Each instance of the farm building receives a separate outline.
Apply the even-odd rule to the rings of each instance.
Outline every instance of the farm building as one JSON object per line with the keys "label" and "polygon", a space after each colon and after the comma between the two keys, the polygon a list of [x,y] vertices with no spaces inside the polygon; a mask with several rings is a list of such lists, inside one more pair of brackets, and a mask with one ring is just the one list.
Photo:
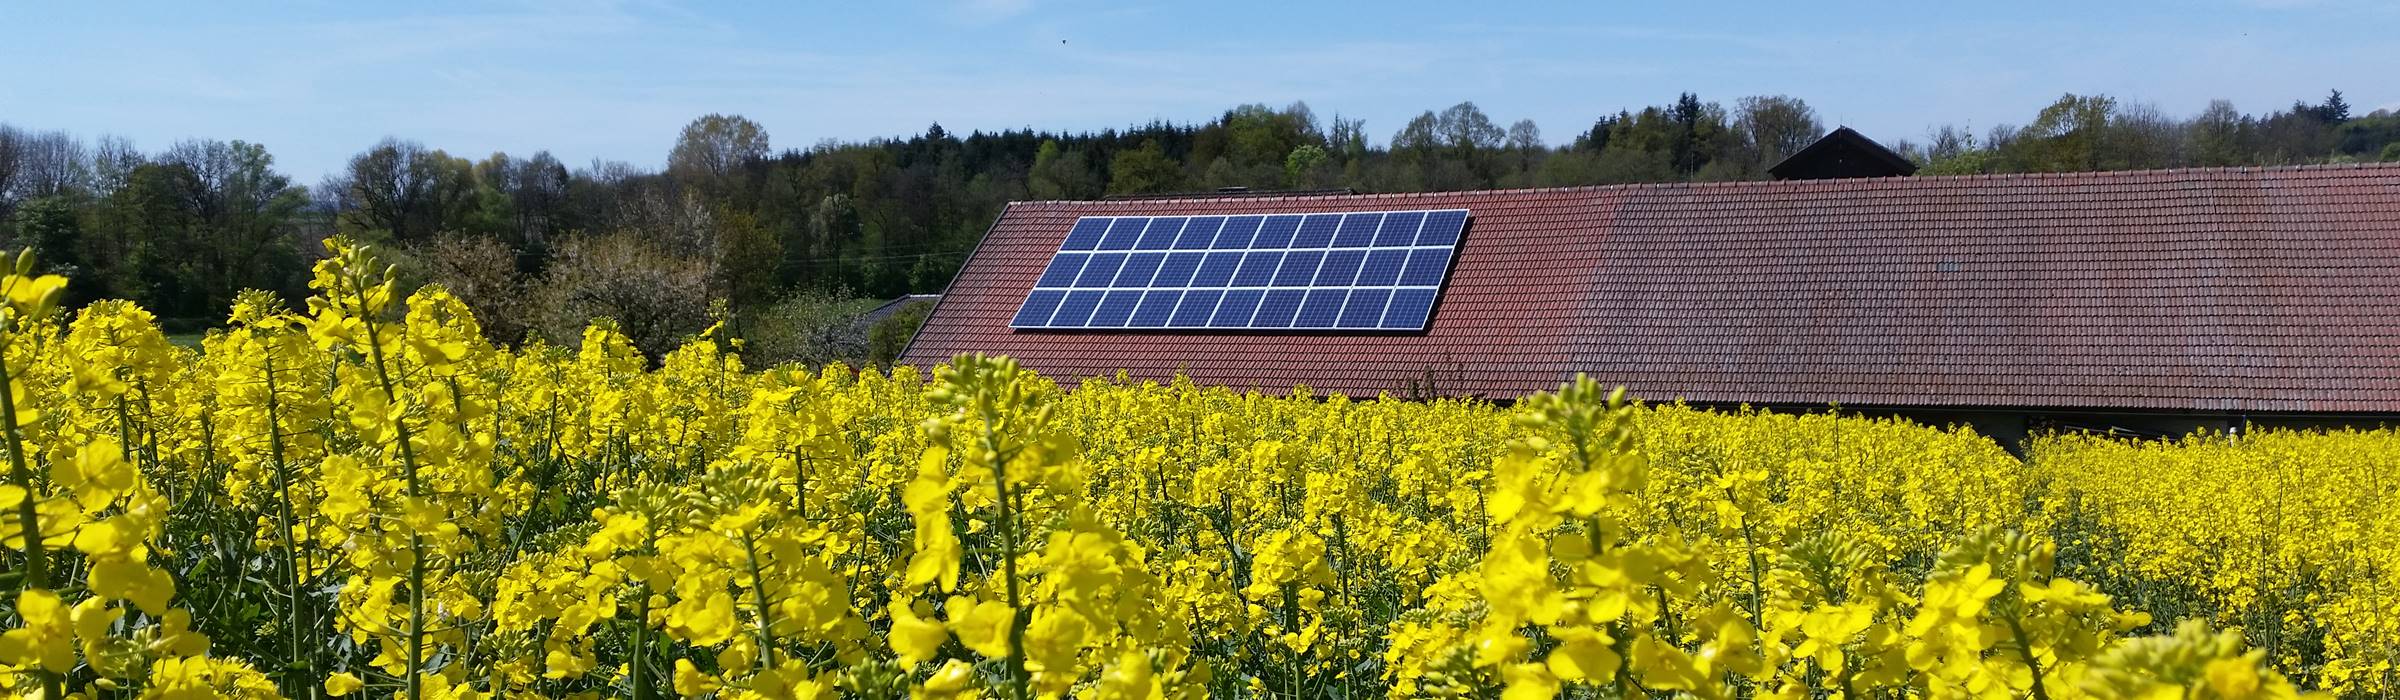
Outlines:
{"label": "farm building", "polygon": [[[1129,200],[1020,202],[1006,207],[908,348],[903,361],[927,366],[967,351],[1009,355],[1063,383],[1116,373],[1284,393],[1297,384],[1332,393],[1473,396],[1502,400],[1552,388],[1582,372],[1653,401],[1903,414],[1932,423],[1966,422],[2005,440],[2045,426],[2160,434],[2252,424],[2371,424],[2400,418],[2400,164],[1943,177],[1872,177],[1406,194],[1234,194]],[[1847,162],[1791,165],[1794,172],[1907,175],[1856,144],[1823,144]]]}

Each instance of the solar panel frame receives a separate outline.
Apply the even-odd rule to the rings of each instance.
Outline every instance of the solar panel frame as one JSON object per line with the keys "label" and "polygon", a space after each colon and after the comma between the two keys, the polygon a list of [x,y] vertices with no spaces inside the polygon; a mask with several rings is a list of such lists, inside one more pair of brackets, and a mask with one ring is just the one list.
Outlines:
{"label": "solar panel frame", "polygon": [[1299,215],[1275,215],[1266,217],[1260,227],[1254,240],[1239,247],[1247,247],[1253,249],[1288,249],[1294,247],[1292,243],[1303,217]]}
{"label": "solar panel frame", "polygon": [[1157,251],[1141,251],[1128,256],[1116,277],[1109,286],[1116,288],[1137,288],[1146,289],[1152,286],[1154,278],[1168,253]]}
{"label": "solar panel frame", "polygon": [[1096,307],[1087,325],[1096,328],[1112,328],[1124,326],[1145,293],[1141,290],[1114,290],[1107,293]]}
{"label": "solar panel frame", "polygon": [[1426,330],[1472,214],[1465,208],[1387,211],[1079,217],[1011,321],[1010,327],[1025,330],[1070,330],[1410,332]]}
{"label": "solar panel frame", "polygon": [[1363,248],[1330,250],[1326,252],[1315,274],[1313,282],[1309,286],[1316,287],[1355,286],[1355,282],[1368,251]]}
{"label": "solar panel frame", "polygon": [[1131,328],[1164,328],[1176,309],[1184,291],[1180,289],[1147,291],[1126,325]]}
{"label": "solar panel frame", "polygon": [[1078,290],[1069,292],[1059,306],[1056,312],[1049,321],[1062,327],[1079,327],[1088,325],[1089,319],[1106,292],[1098,290]]}
{"label": "solar panel frame", "polygon": [[1132,249],[1149,221],[1149,217],[1127,217],[1116,219],[1098,241],[1095,250],[1120,251]]}
{"label": "solar panel frame", "polygon": [[1178,217],[1159,217],[1152,220],[1141,236],[1137,238],[1134,246],[1134,250],[1164,250],[1172,248],[1176,240],[1187,225],[1196,223],[1192,218]]}
{"label": "solar panel frame", "polygon": [[1171,252],[1162,264],[1152,282],[1153,288],[1186,288],[1197,272],[1205,254],[1197,252]]}

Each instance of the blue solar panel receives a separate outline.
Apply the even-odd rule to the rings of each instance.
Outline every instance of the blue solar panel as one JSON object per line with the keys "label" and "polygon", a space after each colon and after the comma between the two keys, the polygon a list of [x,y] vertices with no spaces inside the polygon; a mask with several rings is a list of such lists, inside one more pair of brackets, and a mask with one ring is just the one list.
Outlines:
{"label": "blue solar panel", "polygon": [[1160,252],[1141,252],[1129,256],[1111,286],[1120,287],[1147,288],[1153,286],[1153,278],[1167,254]]}
{"label": "blue solar panel", "polygon": [[1063,253],[1056,256],[1036,284],[1037,287],[1071,287],[1090,255],[1074,253]]}
{"label": "blue solar panel", "polygon": [[1303,218],[1295,215],[1266,216],[1256,237],[1249,247],[1260,249],[1271,249],[1303,246],[1292,246],[1293,238]]}
{"label": "blue solar panel", "polygon": [[1363,250],[1337,250],[1327,252],[1311,286],[1321,287],[1350,286],[1354,284],[1362,262],[1368,252]]}
{"label": "blue solar panel", "polygon": [[1133,312],[1143,296],[1144,292],[1136,290],[1121,290],[1108,292],[1099,305],[1088,323],[1089,327],[1118,327],[1124,325]]}
{"label": "blue solar panel", "polygon": [[1170,319],[1169,325],[1177,327],[1200,327],[1206,325],[1223,295],[1222,290],[1194,290],[1185,293],[1178,307]]}
{"label": "blue solar panel", "polygon": [[1183,293],[1182,291],[1167,290],[1147,292],[1131,318],[1128,327],[1147,328],[1155,328],[1165,326]]}
{"label": "blue solar panel", "polygon": [[1277,251],[1249,252],[1229,284],[1235,287],[1264,287],[1269,285],[1275,277],[1279,265],[1287,254]]}
{"label": "blue solar panel", "polygon": [[1228,291],[1216,309],[1209,326],[1221,328],[1247,328],[1266,290],[1249,289]]}
{"label": "blue solar panel", "polygon": [[1460,210],[1429,212],[1414,244],[1418,246],[1454,246],[1459,240],[1467,219],[1467,212]]}
{"label": "blue solar panel", "polygon": [[1031,295],[1012,321],[1012,325],[1023,327],[1034,327],[1045,326],[1065,296],[1065,292],[1049,290],[1038,290]]}
{"label": "blue solar panel", "polygon": [[1096,247],[1101,250],[1125,250],[1133,248],[1148,223],[1148,219],[1139,217],[1115,219]]}
{"label": "blue solar panel", "polygon": [[1365,247],[1373,244],[1376,237],[1376,231],[1384,215],[1380,213],[1356,213],[1345,216],[1331,245],[1336,248]]}
{"label": "blue solar panel", "polygon": [[1237,252],[1208,253],[1188,286],[1195,287],[1225,287],[1234,274],[1245,254]]}
{"label": "blue solar panel", "polygon": [[1211,248],[1238,249],[1247,248],[1261,217],[1234,217],[1223,220],[1222,226],[1210,226],[1208,236],[1195,236],[1188,229],[1184,238],[1178,242],[1177,249],[1206,249]]}
{"label": "blue solar panel", "polygon": [[1412,211],[1141,217],[1086,217],[1076,220],[1009,325],[1018,328],[1083,329],[1253,329],[1409,331],[1425,329],[1470,215],[1465,209]]}
{"label": "blue solar panel", "polygon": [[1189,220],[1180,217],[1154,218],[1145,231],[1138,239],[1134,247],[1140,250],[1163,250],[1172,248],[1177,238]]}
{"label": "blue solar panel", "polygon": [[1290,245],[1294,248],[1318,248],[1327,247],[1331,242],[1344,216],[1337,214],[1321,214],[1304,217],[1299,228]]}
{"label": "blue solar panel", "polygon": [[1377,328],[1391,294],[1390,289],[1356,289],[1351,292],[1338,320],[1338,326],[1344,328]]}
{"label": "blue solar panel", "polygon": [[1325,255],[1324,251],[1296,251],[1286,255],[1283,263],[1272,284],[1279,287],[1309,287],[1320,264]]}
{"label": "blue solar panel", "polygon": [[1100,253],[1091,255],[1078,277],[1074,286],[1079,288],[1098,287],[1107,287],[1113,280],[1116,273],[1120,270],[1127,255],[1122,253]]}
{"label": "blue solar panel", "polygon": [[1398,284],[1405,286],[1438,286],[1445,277],[1451,252],[1446,249],[1418,249],[1411,252],[1406,266]]}
{"label": "blue solar panel", "polygon": [[1071,230],[1066,240],[1062,245],[1062,250],[1090,250],[1096,247],[1113,220],[1102,218],[1085,218],[1079,220]]}
{"label": "blue solar panel", "polygon": [[1289,328],[1308,290],[1296,289],[1275,289],[1268,292],[1253,318],[1252,328]]}
{"label": "blue solar panel", "polygon": [[1378,249],[1369,252],[1354,284],[1362,286],[1383,286],[1396,284],[1402,271],[1408,256],[1408,251],[1403,249]]}
{"label": "blue solar panel", "polygon": [[1335,327],[1345,298],[1350,292],[1345,289],[1311,289],[1307,294],[1292,325],[1293,328],[1313,328],[1318,329]]}
{"label": "blue solar panel", "polygon": [[1085,326],[1104,293],[1097,291],[1076,291],[1068,294],[1056,313],[1050,320],[1052,326],[1071,326],[1078,327]]}
{"label": "blue solar panel", "polygon": [[1203,259],[1203,253],[1174,253],[1168,255],[1150,284],[1154,288],[1180,288],[1188,285]]}
{"label": "blue solar panel", "polygon": [[1401,289],[1395,291],[1385,311],[1380,327],[1387,329],[1421,329],[1426,327],[1435,296],[1435,289]]}
{"label": "blue solar panel", "polygon": [[1425,217],[1424,212],[1391,212],[1384,217],[1372,244],[1379,247],[1404,246],[1412,244]]}

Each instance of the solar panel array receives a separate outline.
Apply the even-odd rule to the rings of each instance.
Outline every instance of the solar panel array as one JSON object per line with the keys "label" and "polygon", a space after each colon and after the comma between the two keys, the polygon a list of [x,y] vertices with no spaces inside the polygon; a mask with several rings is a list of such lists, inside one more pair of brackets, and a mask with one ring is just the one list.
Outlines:
{"label": "solar panel array", "polygon": [[1022,329],[1180,329],[1409,331],[1424,330],[1468,218],[1467,209],[1336,213],[1150,217],[1080,217],[1010,324]]}

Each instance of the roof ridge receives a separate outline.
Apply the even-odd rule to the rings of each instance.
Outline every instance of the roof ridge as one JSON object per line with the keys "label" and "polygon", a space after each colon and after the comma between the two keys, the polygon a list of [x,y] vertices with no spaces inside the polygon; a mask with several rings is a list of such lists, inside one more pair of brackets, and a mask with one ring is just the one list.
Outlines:
{"label": "roof ridge", "polygon": [[1350,194],[1294,194],[1237,198],[1201,196],[1181,197],[1172,196],[1144,199],[1088,199],[1012,200],[1011,204],[1043,205],[1220,203],[1237,200],[1244,203],[1447,197],[1686,189],[1702,190],[1804,188],[1825,186],[1829,183],[1890,183],[1896,187],[1921,182],[2046,182],[2094,180],[2159,175],[2189,177],[2228,174],[2263,174],[2288,172],[2400,170],[2400,162],[2357,162],[2280,165],[2209,166],[2128,170],[1967,174],[1866,178],[1839,178],[1808,180],[1749,180],[1693,182],[1655,182],[1411,192],[1362,192]]}

